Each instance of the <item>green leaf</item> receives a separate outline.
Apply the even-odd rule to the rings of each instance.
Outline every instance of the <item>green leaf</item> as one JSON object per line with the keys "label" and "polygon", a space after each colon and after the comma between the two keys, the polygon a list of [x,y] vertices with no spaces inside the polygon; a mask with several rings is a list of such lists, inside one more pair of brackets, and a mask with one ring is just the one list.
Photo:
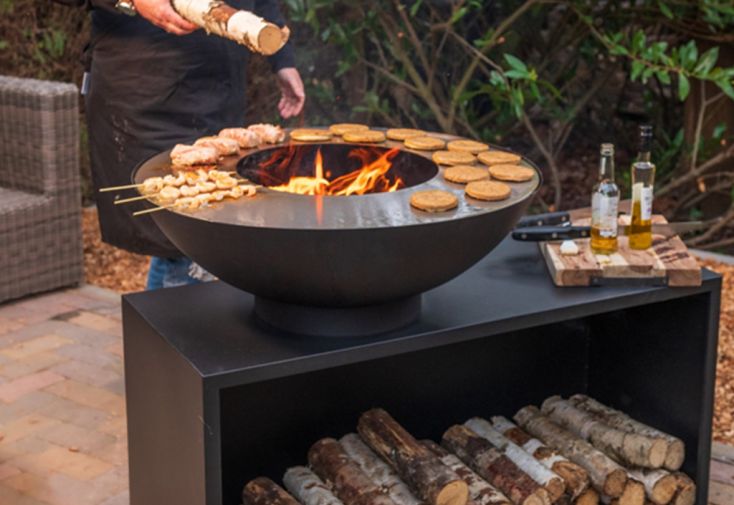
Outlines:
{"label": "green leaf", "polygon": [[669,73],[666,71],[659,71],[655,73],[657,77],[662,84],[668,85],[671,83],[671,79]]}
{"label": "green leaf", "polygon": [[645,68],[644,64],[642,62],[638,61],[633,61],[632,64],[631,75],[630,77],[632,81],[635,81],[641,74]]}
{"label": "green leaf", "polygon": [[463,18],[467,13],[469,8],[465,7],[461,7],[455,11],[454,12],[449,21],[449,24],[453,24],[457,22]]}
{"label": "green leaf", "polygon": [[632,44],[633,54],[636,54],[642,51],[645,47],[646,38],[645,34],[642,30],[638,30],[634,35],[632,40]]}
{"label": "green leaf", "polygon": [[9,43],[5,40],[0,40],[0,50],[3,50],[9,47]]}
{"label": "green leaf", "polygon": [[409,12],[410,12],[411,17],[415,17],[417,13],[423,2],[423,0],[416,0],[411,7]]}
{"label": "green leaf", "polygon": [[660,10],[663,14],[665,16],[669,19],[673,19],[674,17],[673,13],[672,12],[668,6],[667,6],[665,1],[661,1],[659,0],[658,2],[658,6]]}
{"label": "green leaf", "polygon": [[698,60],[698,50],[696,44],[694,40],[690,40],[688,43],[681,47],[680,53],[681,61],[682,66],[687,69],[691,69],[695,65]]}
{"label": "green leaf", "polygon": [[721,139],[726,131],[727,127],[726,123],[722,122],[723,123],[720,123],[715,127],[713,131],[712,136],[715,140],[721,140]]}
{"label": "green leaf", "polygon": [[509,53],[505,53],[504,58],[506,61],[513,69],[527,73],[527,67],[524,62]]}
{"label": "green leaf", "polygon": [[707,74],[713,67],[718,59],[719,49],[718,47],[712,47],[703,54],[692,72],[703,76]]}
{"label": "green leaf", "polygon": [[615,45],[610,49],[610,53],[613,55],[627,55],[630,53],[629,52],[626,47],[625,47],[621,45]]}
{"label": "green leaf", "polygon": [[511,79],[529,79],[530,75],[527,71],[513,70],[505,71],[505,76]]}
{"label": "green leaf", "polygon": [[688,95],[690,90],[690,84],[688,78],[683,74],[678,74],[678,93],[680,101],[684,101]]}
{"label": "green leaf", "polygon": [[732,86],[732,82],[726,79],[721,80],[714,82],[730,99],[734,100],[734,87]]}

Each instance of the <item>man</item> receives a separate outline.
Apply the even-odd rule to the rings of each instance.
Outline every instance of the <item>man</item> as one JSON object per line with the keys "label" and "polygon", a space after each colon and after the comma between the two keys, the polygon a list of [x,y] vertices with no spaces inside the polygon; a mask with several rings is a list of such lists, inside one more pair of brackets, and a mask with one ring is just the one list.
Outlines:
{"label": "man", "polygon": [[[204,32],[178,15],[167,0],[87,0],[92,7],[91,68],[86,96],[86,105],[92,170],[95,188],[128,184],[133,169],[145,159],[178,143],[187,143],[228,126],[243,126],[245,113],[245,71],[249,50],[233,42]],[[115,206],[112,193],[98,193],[97,201],[103,241],[132,252],[153,256],[148,277],[148,289],[196,282],[189,274],[191,264],[159,230],[149,216],[132,217],[132,206]],[[301,113],[305,98],[302,81],[294,65],[293,48],[289,44],[268,59],[276,73],[282,96],[277,108],[284,119]],[[252,11],[269,21],[282,26],[283,20],[276,1],[256,0],[229,0],[232,7]]]}

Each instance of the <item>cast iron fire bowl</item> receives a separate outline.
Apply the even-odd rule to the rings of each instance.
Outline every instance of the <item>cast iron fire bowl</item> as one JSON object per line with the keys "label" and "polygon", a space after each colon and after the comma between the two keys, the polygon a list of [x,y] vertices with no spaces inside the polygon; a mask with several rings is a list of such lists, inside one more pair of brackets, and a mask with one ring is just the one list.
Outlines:
{"label": "cast iron fire bowl", "polygon": [[[414,313],[419,304],[414,297],[457,276],[487,254],[503,239],[526,210],[540,183],[539,171],[530,182],[512,184],[512,197],[502,202],[482,202],[464,196],[463,187],[446,182],[441,175],[442,170],[431,161],[431,153],[406,150],[402,143],[389,141],[379,146],[364,146],[379,151],[398,146],[402,150],[393,160],[393,170],[401,174],[411,186],[394,192],[352,196],[309,196],[279,192],[264,188],[254,197],[220,203],[194,211],[161,211],[153,214],[156,224],[182,252],[223,281],[255,295],[266,319],[277,319],[283,306],[321,308],[358,308],[372,306],[376,313],[387,314],[387,307],[408,304]],[[459,197],[459,208],[448,212],[428,213],[414,209],[409,204],[410,194],[420,189],[442,189],[452,191]],[[225,159],[220,168],[257,178],[251,169],[281,145],[243,151],[240,157]],[[326,168],[343,160],[346,145],[338,141],[318,144],[291,143],[303,147],[303,163],[309,166],[318,146],[322,151]],[[148,177],[170,173],[169,152],[163,152],[144,162],[135,172],[134,181],[138,183]],[[314,311],[305,311],[303,318],[313,317]],[[522,164],[535,168],[528,160]]]}

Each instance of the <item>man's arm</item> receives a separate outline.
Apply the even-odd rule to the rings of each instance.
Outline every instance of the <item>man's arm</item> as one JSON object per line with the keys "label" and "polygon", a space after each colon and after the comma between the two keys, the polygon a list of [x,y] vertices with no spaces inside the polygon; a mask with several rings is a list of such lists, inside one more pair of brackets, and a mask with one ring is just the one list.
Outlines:
{"label": "man's arm", "polygon": [[[199,27],[189,22],[177,14],[170,4],[170,0],[127,0],[133,4],[138,14],[153,24],[170,33],[178,35],[184,35],[192,32]],[[78,7],[85,6],[89,9],[100,9],[122,15],[116,8],[117,0],[54,0],[55,2],[74,7]]]}

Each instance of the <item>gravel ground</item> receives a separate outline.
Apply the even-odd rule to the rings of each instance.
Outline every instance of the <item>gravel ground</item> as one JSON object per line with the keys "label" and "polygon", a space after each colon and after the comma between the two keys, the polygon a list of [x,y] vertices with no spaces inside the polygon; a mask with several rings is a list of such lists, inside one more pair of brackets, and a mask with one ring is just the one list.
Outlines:
{"label": "gravel ground", "polygon": [[[149,257],[124,252],[101,242],[98,226],[96,208],[86,208],[83,214],[83,228],[86,282],[108,288],[122,293],[140,291],[144,289]],[[734,266],[708,260],[701,260],[702,265],[724,276],[720,326],[714,424],[714,439],[734,446]]]}

